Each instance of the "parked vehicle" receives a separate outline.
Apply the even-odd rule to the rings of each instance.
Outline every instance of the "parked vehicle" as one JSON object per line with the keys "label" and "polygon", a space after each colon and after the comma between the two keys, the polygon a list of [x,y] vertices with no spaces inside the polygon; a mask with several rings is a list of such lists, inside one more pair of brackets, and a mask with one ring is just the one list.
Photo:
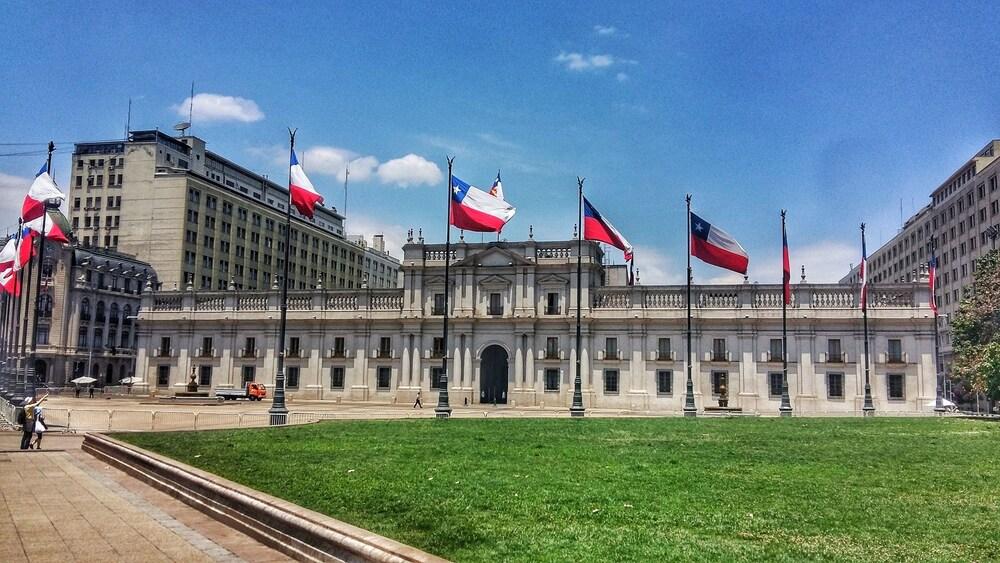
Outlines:
{"label": "parked vehicle", "polygon": [[265,385],[261,383],[249,382],[243,389],[217,389],[215,393],[216,397],[223,400],[231,400],[246,399],[260,401],[265,398],[267,394]]}

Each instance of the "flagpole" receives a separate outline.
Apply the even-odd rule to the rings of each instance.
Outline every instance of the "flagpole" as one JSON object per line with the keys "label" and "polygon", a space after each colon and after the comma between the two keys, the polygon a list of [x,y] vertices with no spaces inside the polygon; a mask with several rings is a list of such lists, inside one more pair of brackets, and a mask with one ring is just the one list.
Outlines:
{"label": "flagpole", "polygon": [[[36,279],[36,284],[32,330],[31,355],[26,370],[26,396],[35,396],[35,391],[37,352],[38,326],[41,315],[41,300],[42,280],[44,272],[44,264],[46,245],[46,232],[49,203],[48,199],[42,202],[43,211],[41,231],[39,239],[38,273]],[[50,141],[48,145],[48,151],[46,171],[51,177],[51,165],[52,155],[55,149],[54,142]]]}
{"label": "flagpole", "polygon": [[861,223],[861,231],[863,251],[863,260],[862,265],[863,269],[862,303],[863,319],[865,366],[865,380],[863,412],[864,416],[873,416],[875,409],[872,398],[870,382],[868,320],[867,307],[868,297],[868,270],[865,235],[865,224]]}
{"label": "flagpole", "polygon": [[790,270],[786,268],[785,259],[787,252],[786,221],[786,211],[783,209],[781,213],[783,252],[782,308],[782,361],[783,365],[782,378],[782,387],[781,404],[779,408],[780,415],[784,417],[791,417],[793,411],[790,401],[788,383],[788,357],[787,334],[787,306],[786,289],[790,283]]}
{"label": "flagpole", "polygon": [[[25,373],[19,386],[22,393],[26,391],[27,376],[26,372],[27,364],[28,316],[30,312],[31,294],[31,283],[34,270],[32,257],[33,251],[29,247],[29,257],[27,263],[27,274],[21,278],[22,289],[26,292],[19,304],[20,309],[19,314],[20,318],[19,323],[21,333],[19,343],[20,350],[18,353],[18,373]],[[25,243],[22,239],[21,244]]]}
{"label": "flagpole", "polygon": [[[9,318],[9,341],[7,345],[7,363],[5,367],[8,379],[8,391],[16,398],[21,396],[17,391],[17,349],[20,324],[21,291],[23,279],[23,267],[15,273],[15,294],[10,307]],[[16,254],[15,261],[19,262],[21,236],[23,229],[23,219],[19,216],[17,232],[15,236],[16,241],[15,250]]]}
{"label": "flagpole", "polygon": [[284,425],[287,421],[288,410],[285,404],[285,375],[284,370],[286,325],[287,317],[287,302],[289,269],[291,210],[293,204],[291,192],[291,156],[294,151],[295,136],[297,129],[289,129],[290,144],[288,182],[288,197],[286,209],[286,221],[285,228],[283,275],[280,302],[280,318],[279,325],[277,368],[274,393],[271,406],[268,412],[270,416],[269,425]]}
{"label": "flagpole", "polygon": [[687,373],[685,397],[685,404],[683,410],[685,417],[693,417],[697,416],[697,411],[694,397],[694,393],[692,373],[693,369],[692,352],[692,317],[691,312],[692,290],[691,286],[693,274],[691,264],[691,203],[692,195],[686,194],[687,212],[687,231],[686,235],[687,245],[687,286],[686,290],[687,316]]}
{"label": "flagpole", "polygon": [[[935,291],[931,291],[930,296],[933,312],[934,333],[935,347],[934,366],[936,378],[936,394],[934,411],[939,414],[943,414],[945,410],[943,403],[943,396],[942,389],[943,375],[939,369],[939,359],[940,355],[939,346],[938,323],[938,311],[936,303]],[[935,268],[929,268],[929,275],[931,276],[930,285],[931,288],[936,288],[936,282],[933,278],[936,274],[936,256],[937,237],[931,236],[929,243],[931,254],[929,265],[933,264]]]}
{"label": "flagpole", "polygon": [[445,276],[443,331],[443,339],[444,353],[442,357],[442,372],[439,384],[438,402],[435,408],[435,417],[445,419],[449,418],[452,412],[449,401],[449,390],[448,363],[449,357],[448,324],[450,314],[449,307],[449,299],[451,291],[450,274],[451,248],[450,236],[451,230],[451,209],[453,189],[453,167],[454,157],[446,157],[448,164],[447,208],[446,223]]}
{"label": "flagpole", "polygon": [[577,274],[576,287],[577,291],[576,300],[576,339],[574,388],[570,413],[571,417],[583,417],[585,413],[582,397],[582,383],[581,344],[582,337],[581,320],[582,298],[582,252],[583,230],[583,186],[585,179],[578,176],[578,217],[579,227],[577,231],[577,240],[578,244],[577,255]]}

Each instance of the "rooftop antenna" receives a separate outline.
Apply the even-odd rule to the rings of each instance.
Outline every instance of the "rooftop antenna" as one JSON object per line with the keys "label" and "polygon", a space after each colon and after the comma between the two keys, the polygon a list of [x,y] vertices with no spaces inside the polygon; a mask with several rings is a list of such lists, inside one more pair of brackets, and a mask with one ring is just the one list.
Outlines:
{"label": "rooftop antenna", "polygon": [[348,183],[350,172],[349,165],[351,164],[347,161],[345,169],[344,192],[344,204],[342,214],[344,218],[343,222],[344,226],[345,234],[346,232],[347,205],[348,201]]}
{"label": "rooftop antenna", "polygon": [[128,105],[127,118],[125,132],[125,139],[127,142],[129,135],[130,131],[131,111],[132,101],[130,96],[128,100]]}
{"label": "rooftop antenna", "polygon": [[193,111],[194,83],[192,80],[191,87],[191,91],[189,99],[189,119],[176,124],[173,129],[180,132],[181,137],[187,136],[187,130],[191,128],[192,124]]}

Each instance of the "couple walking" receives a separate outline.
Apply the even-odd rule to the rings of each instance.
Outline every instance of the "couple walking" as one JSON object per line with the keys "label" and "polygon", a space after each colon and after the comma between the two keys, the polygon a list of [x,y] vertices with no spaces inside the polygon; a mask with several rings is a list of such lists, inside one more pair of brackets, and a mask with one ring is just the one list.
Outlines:
{"label": "couple walking", "polygon": [[[33,402],[31,397],[25,399],[19,412],[17,421],[22,427],[22,437],[20,445],[20,449],[25,450],[34,448],[41,449],[41,443],[43,434],[47,429],[41,404],[49,396],[46,395]],[[31,440],[35,437],[34,441]]]}

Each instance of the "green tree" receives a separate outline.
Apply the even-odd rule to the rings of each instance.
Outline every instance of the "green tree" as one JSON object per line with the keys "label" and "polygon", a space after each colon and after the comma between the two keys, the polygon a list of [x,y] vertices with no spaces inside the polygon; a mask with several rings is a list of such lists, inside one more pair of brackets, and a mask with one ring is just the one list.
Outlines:
{"label": "green tree", "polygon": [[971,290],[967,292],[952,322],[953,336],[953,346],[955,353],[954,374],[969,382],[974,389],[985,394],[992,400],[1000,400],[1000,250],[994,250],[978,260]]}

